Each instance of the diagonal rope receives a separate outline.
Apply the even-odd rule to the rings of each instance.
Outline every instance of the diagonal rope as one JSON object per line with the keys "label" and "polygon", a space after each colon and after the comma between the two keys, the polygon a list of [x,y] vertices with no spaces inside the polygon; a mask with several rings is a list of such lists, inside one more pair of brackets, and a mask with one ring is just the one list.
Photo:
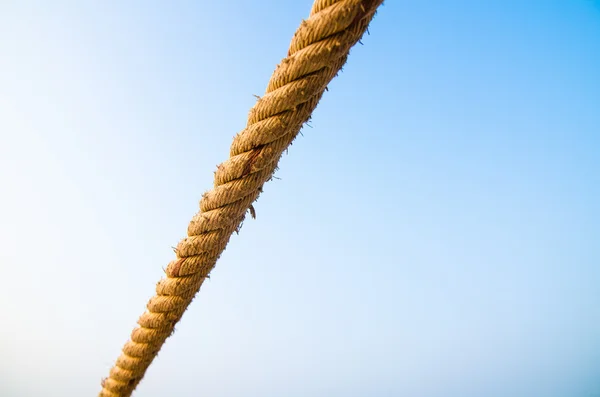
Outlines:
{"label": "diagonal rope", "polygon": [[235,137],[231,146],[230,158],[217,167],[214,178],[214,188],[203,195],[200,204],[200,210],[189,223],[187,236],[176,247],[177,258],[170,262],[165,271],[166,277],[158,282],[155,296],[150,299],[143,314],[107,378],[102,381],[101,397],[130,396],[189,305],[225,248],[233,232],[239,229],[247,211],[253,212],[252,204],[261,193],[263,184],[271,179],[283,152],[294,140],[303,124],[308,120],[330,81],[334,78],[345,63],[350,49],[363,35],[382,0],[316,0],[312,7],[310,17],[302,22],[291,41],[287,57],[278,65],[269,82],[264,96],[260,98],[250,111],[246,128]]}

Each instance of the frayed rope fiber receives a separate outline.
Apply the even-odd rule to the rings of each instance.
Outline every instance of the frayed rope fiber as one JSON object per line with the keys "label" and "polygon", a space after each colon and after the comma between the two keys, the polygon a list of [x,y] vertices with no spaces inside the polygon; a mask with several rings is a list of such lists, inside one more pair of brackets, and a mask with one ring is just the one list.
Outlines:
{"label": "frayed rope fiber", "polygon": [[229,159],[219,165],[215,173],[213,189],[205,193],[200,202],[200,210],[190,222],[186,237],[176,247],[176,259],[170,262],[165,271],[167,276],[156,285],[156,295],[149,300],[146,311],[141,317],[107,378],[102,381],[101,397],[130,396],[189,305],[221,255],[234,231],[238,230],[247,212],[255,213],[252,204],[258,197],[264,184],[272,178],[282,154],[294,140],[304,123],[308,121],[327,86],[345,63],[350,49],[362,37],[382,0],[315,0],[309,18],[303,21],[292,39],[287,56],[277,67],[268,84],[265,95],[259,99],[250,111],[246,128],[235,137],[231,146]]}

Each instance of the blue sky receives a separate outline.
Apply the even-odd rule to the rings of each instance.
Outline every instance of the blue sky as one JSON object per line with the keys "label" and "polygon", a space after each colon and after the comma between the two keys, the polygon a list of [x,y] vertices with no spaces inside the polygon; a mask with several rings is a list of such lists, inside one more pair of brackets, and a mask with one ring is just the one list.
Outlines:
{"label": "blue sky", "polygon": [[[257,220],[247,219],[239,236],[234,236],[208,281],[138,388],[138,396],[253,396],[572,397],[600,396],[600,179],[600,6],[595,1],[388,1],[380,10],[363,42],[353,50],[344,71],[333,81],[302,136],[297,139],[256,205]],[[0,267],[4,278],[0,292],[0,396],[93,396],[118,354],[185,231],[202,193],[212,186],[213,170],[227,157],[232,137],[244,127],[248,111],[285,53],[293,32],[310,9],[311,1],[215,2],[129,2],[21,1],[0,4]]]}

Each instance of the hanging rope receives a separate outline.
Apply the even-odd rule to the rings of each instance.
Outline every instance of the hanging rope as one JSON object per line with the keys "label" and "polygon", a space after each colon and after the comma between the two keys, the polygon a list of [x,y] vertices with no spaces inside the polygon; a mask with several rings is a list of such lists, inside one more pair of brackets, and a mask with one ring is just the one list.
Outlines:
{"label": "hanging rope", "polygon": [[252,205],[262,191],[263,184],[271,179],[283,152],[295,138],[303,125],[310,117],[328,84],[337,74],[346,61],[350,49],[363,35],[382,0],[315,0],[308,20],[303,21],[292,39],[287,56],[278,66],[269,81],[265,95],[259,99],[250,111],[246,128],[235,137],[230,149],[230,158],[218,166],[214,179],[214,188],[202,196],[199,213],[194,216],[188,227],[187,236],[176,247],[176,259],[170,262],[165,271],[167,277],[158,282],[155,296],[151,298],[130,337],[110,373],[102,382],[100,397],[130,396],[189,305],[225,248],[233,232],[238,230],[248,210],[254,216]]}

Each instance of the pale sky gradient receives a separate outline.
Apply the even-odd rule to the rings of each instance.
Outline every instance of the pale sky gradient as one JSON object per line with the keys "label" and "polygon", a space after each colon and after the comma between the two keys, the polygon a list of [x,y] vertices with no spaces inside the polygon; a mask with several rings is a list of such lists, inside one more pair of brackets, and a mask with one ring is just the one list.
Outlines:
{"label": "pale sky gradient", "polygon": [[[387,1],[377,15],[363,44],[352,51],[349,62],[325,95],[311,122],[280,163],[280,170],[255,206],[258,219],[246,221],[139,387],[135,396],[354,397],[600,397],[600,5],[590,0]],[[203,192],[210,188],[215,167],[227,157],[232,137],[244,127],[247,113],[283,55],[300,20],[307,16],[312,1],[212,2],[184,1],[0,1],[0,292],[0,397],[94,396],[173,255],[171,248],[182,238]]]}

